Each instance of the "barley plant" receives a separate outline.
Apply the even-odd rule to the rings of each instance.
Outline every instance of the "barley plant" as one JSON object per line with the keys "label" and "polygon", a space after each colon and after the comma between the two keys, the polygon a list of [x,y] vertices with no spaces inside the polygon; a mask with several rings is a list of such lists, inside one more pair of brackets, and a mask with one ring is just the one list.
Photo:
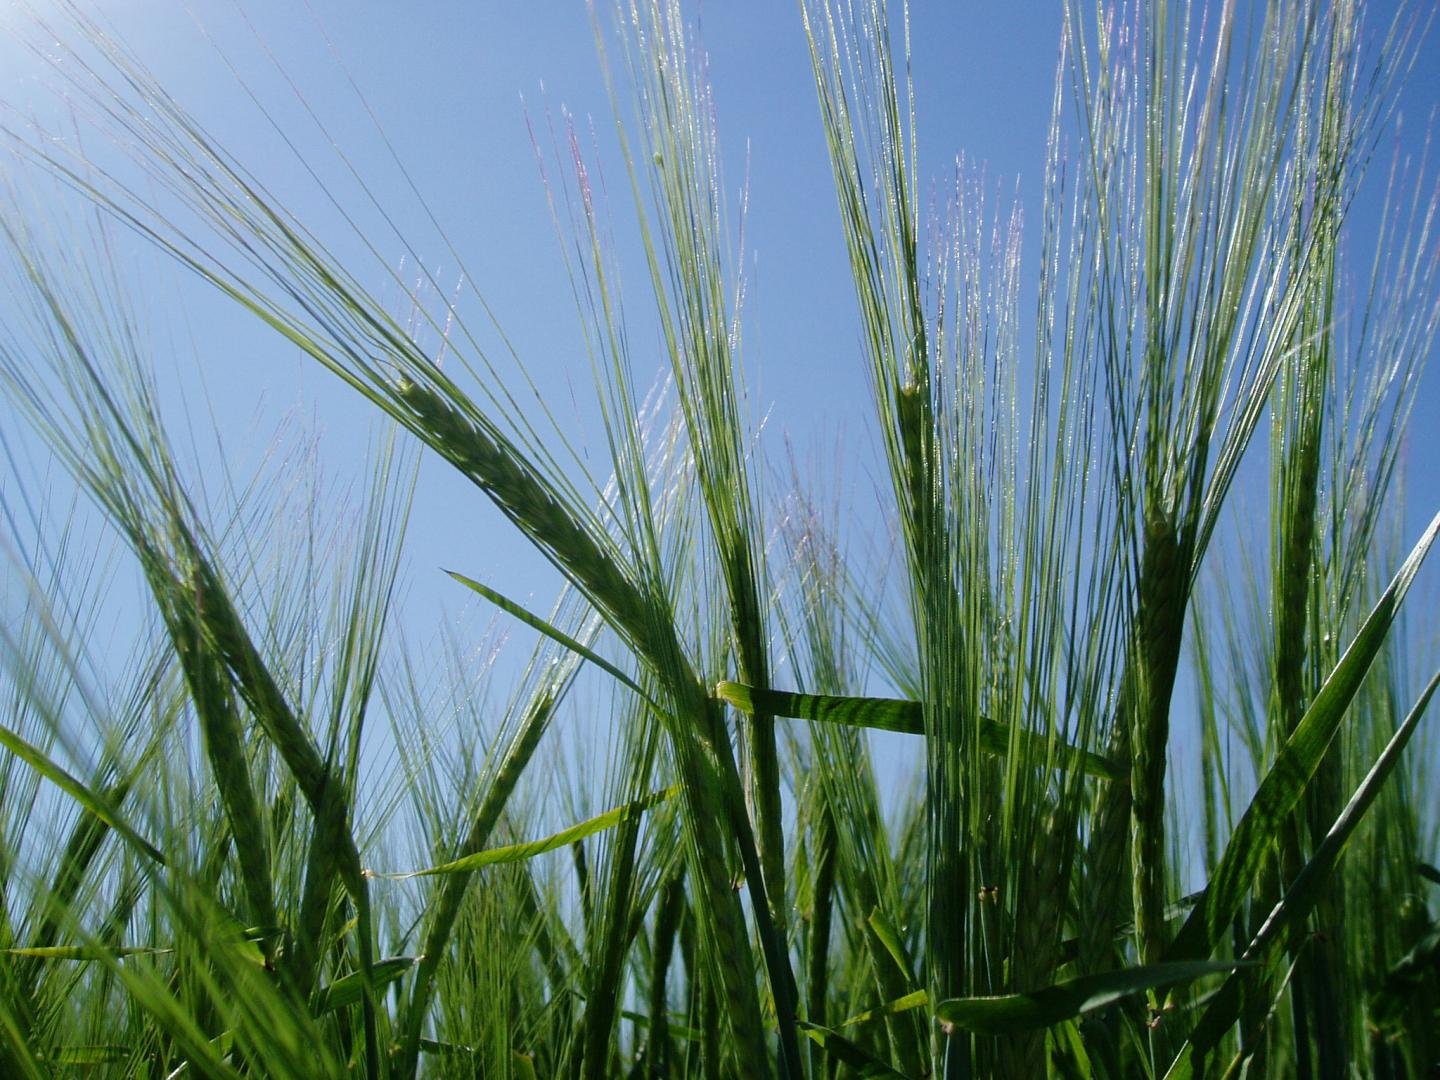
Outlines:
{"label": "barley plant", "polygon": [[[7,1077],[952,1077],[1429,1076],[1440,1068],[1440,861],[1424,661],[1433,627],[1401,606],[1440,527],[1402,535],[1403,429],[1440,322],[1440,245],[1422,167],[1383,183],[1397,87],[1424,57],[1425,11],[1363,25],[1358,0],[1065,5],[1036,248],[966,167],[937,189],[920,175],[910,70],[911,13],[876,0],[802,0],[798,6],[853,284],[856,357],[872,388],[881,510],[858,520],[799,464],[768,461],[744,376],[745,277],[702,51],[679,0],[627,0],[595,20],[620,157],[609,197],[586,135],[567,119],[535,123],[536,144],[593,377],[603,445],[574,449],[489,320],[406,284],[388,239],[349,236],[344,260],[100,25],[62,1],[38,14],[71,130],[7,110],[0,374],[11,404],[83,495],[72,503],[9,486],[0,683],[0,1073]],[[316,486],[285,485],[307,456],[206,480],[186,466],[114,248],[134,234],[361,395],[389,425],[371,450],[369,495],[342,511]],[[453,579],[539,643],[504,667],[452,628],[444,648],[418,650],[391,617],[418,460],[446,462],[554,565],[565,589],[547,612],[457,568]],[[631,333],[611,225],[612,195],[641,240],[628,272],[658,332]],[[95,624],[110,580],[135,568],[148,600],[120,643]],[[1356,207],[1380,214],[1374,260],[1347,255]],[[591,741],[571,782],[553,782],[579,714]]]}

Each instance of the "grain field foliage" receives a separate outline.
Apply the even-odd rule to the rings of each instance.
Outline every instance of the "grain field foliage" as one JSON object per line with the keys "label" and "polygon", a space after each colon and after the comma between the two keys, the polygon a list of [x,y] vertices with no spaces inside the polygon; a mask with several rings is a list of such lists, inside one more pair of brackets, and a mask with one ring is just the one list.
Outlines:
{"label": "grain field foliage", "polygon": [[[1433,629],[1413,595],[1440,522],[1404,535],[1405,430],[1440,323],[1437,191],[1424,166],[1384,160],[1399,86],[1432,48],[1418,7],[1381,27],[1358,0],[1068,3],[1056,12],[1058,63],[1037,202],[1002,204],[971,156],[936,171],[910,72],[928,12],[878,0],[799,0],[793,30],[805,45],[853,299],[848,319],[882,464],[875,508],[858,513],[794,451],[780,464],[750,389],[769,358],[748,331],[748,204],[692,7],[677,0],[625,0],[591,11],[618,162],[573,114],[542,102],[526,115],[594,395],[598,445],[582,446],[487,302],[452,304],[395,221],[437,221],[407,165],[403,215],[358,171],[353,195],[319,187],[339,212],[335,235],[288,208],[264,163],[241,160],[82,6],[59,0],[31,17],[77,138],[0,104],[5,160],[0,386],[74,496],[5,444],[0,725],[0,1073],[22,1077],[550,1077],[1425,1076],[1440,1066],[1436,843]],[[376,417],[365,497],[339,509],[308,445],[205,476],[156,372],[153,320],[120,252],[137,240],[357,394]],[[451,625],[432,648],[393,616],[418,468],[430,457],[556,569],[561,595],[539,607],[475,566],[448,566],[444,584],[535,644],[513,665]],[[98,630],[126,573],[144,599],[120,646]],[[249,96],[312,181],[339,144],[315,150]],[[481,259],[437,232],[458,267]]]}

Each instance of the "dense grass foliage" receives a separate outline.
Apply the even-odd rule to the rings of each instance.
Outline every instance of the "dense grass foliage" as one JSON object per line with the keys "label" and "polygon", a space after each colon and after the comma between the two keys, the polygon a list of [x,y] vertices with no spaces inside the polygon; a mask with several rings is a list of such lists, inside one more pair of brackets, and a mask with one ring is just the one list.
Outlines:
{"label": "dense grass foliage", "polygon": [[[574,175],[548,179],[604,422],[605,468],[585,473],[543,407],[528,411],[465,319],[416,295],[408,323],[364,283],[386,265],[346,266],[109,36],[64,7],[55,69],[78,119],[134,150],[121,170],[6,114],[17,172],[68,189],[92,222],[54,240],[60,213],[30,214],[19,186],[3,219],[8,270],[0,364],[7,393],[104,517],[152,602],[121,666],[91,663],[93,614],[112,569],[78,548],[64,511],[6,492],[6,513],[44,540],[10,547],[0,727],[0,1070],[7,1077],[648,1077],[1425,1076],[1440,1068],[1440,906],[1434,762],[1414,753],[1439,676],[1416,682],[1401,607],[1440,525],[1399,541],[1397,459],[1420,368],[1440,325],[1435,201],[1416,180],[1393,182],[1364,289],[1346,291],[1345,240],[1397,88],[1420,48],[1412,22],[1362,33],[1352,0],[1224,4],[1068,5],[1034,265],[1023,263],[1019,217],[996,214],[966,172],[923,213],[908,57],[910,14],[873,2],[802,0],[795,30],[807,37],[886,473],[890,557],[859,557],[858,524],[819,489],[775,495],[742,380],[743,303],[711,96],[679,2],[637,0],[598,34],[662,357],[628,333],[607,223],[576,137],[560,136]],[[200,496],[168,433],[109,245],[119,227],[135,231],[347,384],[394,425],[375,453],[370,498],[339,526],[312,504],[297,536],[269,474]],[[452,576],[541,641],[512,688],[474,661],[416,656],[389,624],[417,459],[408,446],[446,461],[552,562],[568,585],[550,613],[525,610],[496,583]],[[579,790],[558,799],[547,775],[565,718],[580,710],[593,734]],[[903,742],[915,774],[872,758],[877,737]]]}

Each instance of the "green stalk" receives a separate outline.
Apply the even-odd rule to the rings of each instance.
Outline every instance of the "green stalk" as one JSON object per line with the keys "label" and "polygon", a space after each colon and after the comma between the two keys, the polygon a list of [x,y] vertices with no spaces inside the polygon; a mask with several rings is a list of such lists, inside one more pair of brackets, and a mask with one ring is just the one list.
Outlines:
{"label": "green stalk", "polygon": [[660,906],[655,920],[651,970],[647,1001],[650,1026],[646,1046],[647,1076],[654,1080],[670,1075],[672,1051],[669,1029],[669,998],[667,990],[667,979],[685,911],[684,866],[679,864],[662,886],[660,892]]}
{"label": "green stalk", "polygon": [[1165,835],[1167,754],[1169,742],[1171,700],[1180,657],[1191,563],[1190,555],[1167,522],[1152,520],[1147,522],[1142,568],[1137,589],[1141,603],[1138,616],[1137,669],[1133,684],[1131,806],[1136,927],[1142,964],[1157,963],[1168,943],[1165,915],[1168,900],[1168,869]]}

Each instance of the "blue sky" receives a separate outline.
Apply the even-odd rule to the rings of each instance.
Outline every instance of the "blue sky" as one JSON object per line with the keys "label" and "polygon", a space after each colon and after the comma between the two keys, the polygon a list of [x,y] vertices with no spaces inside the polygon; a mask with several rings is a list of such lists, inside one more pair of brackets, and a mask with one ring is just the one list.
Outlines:
{"label": "blue sky", "polygon": [[[547,151],[546,118],[571,109],[583,129],[593,117],[624,256],[634,251],[625,228],[629,213],[590,21],[583,4],[244,0],[245,20],[221,0],[194,0],[188,5],[103,0],[96,6],[158,76],[242,161],[253,162],[283,201],[349,256],[362,254],[247,101],[227,58],[332,182],[376,242],[380,260],[359,263],[359,273],[385,297],[384,268],[414,276],[416,253],[441,282],[458,282],[461,272],[409,192],[348,79],[353,78],[398,157],[467,264],[463,297],[483,296],[499,317],[563,426],[599,440],[577,323],[528,132],[527,114]],[[852,295],[797,5],[783,1],[696,4],[715,91],[729,190],[736,193],[748,171],[746,360],[755,417],[765,417],[772,448],[791,437],[803,462],[838,462],[866,530],[883,532],[874,459],[867,453],[870,404],[856,342]],[[1028,0],[1006,4],[915,3],[911,14],[922,174],[943,184],[962,151],[1003,205],[1017,192],[1031,212],[1026,251],[1037,251],[1041,170],[1060,31],[1058,2]],[[196,414],[210,409],[238,472],[261,460],[284,418],[299,415],[321,433],[321,460],[337,488],[358,478],[370,412],[329,376],[191,282],[136,254],[155,276],[136,283],[165,385],[172,379]],[[544,609],[552,592],[553,576],[474,491],[433,461],[426,465],[411,531],[405,625],[421,641],[436,622],[468,608],[467,596],[437,571],[456,568]],[[1412,487],[1409,537],[1440,502],[1440,458],[1431,435],[1440,425],[1440,366],[1431,363],[1406,459]],[[51,77],[12,41],[0,39],[0,98],[64,124],[46,98]],[[1402,152],[1416,153],[1440,94],[1440,53],[1431,34],[1403,102]],[[369,209],[292,93],[275,75],[277,61],[415,246],[412,255]],[[626,264],[630,303],[643,323],[647,284],[642,263]],[[0,23],[24,18],[14,3],[0,6]],[[1372,24],[1388,18],[1389,2],[1372,6]],[[636,356],[651,355],[641,334]],[[1395,141],[1382,144],[1382,167]]]}
{"label": "blue sky", "polygon": [[[348,79],[352,79],[466,265],[465,297],[485,297],[564,424],[589,430],[599,444],[575,314],[529,131],[550,151],[546,125],[568,108],[582,129],[594,123],[622,251],[629,251],[629,208],[590,17],[583,4],[483,4],[283,3],[246,1],[242,19],[228,3],[161,6],[118,0],[98,9],[165,85],[242,161],[256,163],[282,201],[344,251],[343,228],[256,114],[226,63],[232,63],[371,229],[391,267],[413,275],[416,254],[447,284],[461,273],[408,191]],[[716,95],[729,190],[737,197],[748,170],[746,355],[755,414],[775,440],[792,438],[802,460],[833,458],[837,442],[854,449],[868,430],[869,397],[855,343],[852,294],[797,5],[782,3],[696,4]],[[945,182],[960,148],[987,170],[993,192],[1037,192],[1059,40],[1055,6],[1032,2],[1010,6],[1003,16],[958,16],[955,4],[918,5],[913,15],[921,149],[928,175]],[[322,430],[327,471],[339,473],[364,445],[367,412],[327,376],[192,282],[146,280],[152,331],[175,338],[175,355],[159,364],[210,402],[232,454],[254,460],[285,413],[298,409]],[[547,568],[504,531],[486,505],[433,464],[427,468],[412,534],[412,587],[421,604],[466,602],[433,568],[452,566],[488,580],[520,578],[543,606],[552,587]],[[416,246],[413,255],[372,216],[291,92],[276,76],[278,62]],[[3,87],[7,99],[49,116],[51,75],[11,44]],[[842,469],[870,504],[870,461],[849,455]],[[644,310],[644,265],[632,259],[627,267],[632,310]],[[383,267],[367,262],[361,276],[383,295]]]}

